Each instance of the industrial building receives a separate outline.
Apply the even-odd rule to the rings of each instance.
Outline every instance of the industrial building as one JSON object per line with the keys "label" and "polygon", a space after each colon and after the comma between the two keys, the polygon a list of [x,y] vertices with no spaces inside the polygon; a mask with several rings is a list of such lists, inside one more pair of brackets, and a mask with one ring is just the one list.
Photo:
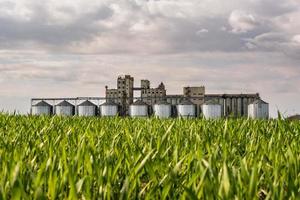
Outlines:
{"label": "industrial building", "polygon": [[[268,104],[262,101],[258,93],[250,94],[206,94],[204,86],[187,86],[183,87],[182,94],[174,94],[176,95],[167,94],[167,89],[162,81],[157,87],[151,87],[150,81],[145,79],[141,80],[139,87],[135,87],[133,77],[129,75],[117,77],[117,88],[110,88],[105,85],[105,97],[89,97],[67,98],[46,98],[32,99],[31,104],[33,114],[55,114],[70,115],[74,114],[82,116],[90,116],[94,115],[109,116],[119,115],[122,116],[143,117],[151,115],[164,118],[177,116],[184,117],[192,117],[203,116],[207,118],[215,118],[232,116],[237,117],[268,118]],[[134,97],[135,91],[140,91],[140,96]],[[74,102],[74,105],[69,102],[68,101]],[[61,102],[56,105],[57,101]]]}
{"label": "industrial building", "polygon": [[129,107],[133,102],[133,96],[134,90],[140,90],[141,92],[140,98],[144,102],[152,106],[161,101],[165,101],[170,104],[175,106],[179,104],[184,100],[188,100],[193,103],[196,107],[196,114],[198,117],[201,113],[201,106],[206,102],[211,101],[218,102],[221,106],[221,116],[227,116],[232,115],[237,117],[240,116],[248,116],[248,105],[252,103],[256,100],[260,99],[259,93],[253,94],[205,94],[205,86],[191,87],[183,87],[183,94],[172,95],[168,95],[165,87],[164,83],[160,83],[158,87],[154,88],[150,87],[150,80],[141,80],[141,84],[140,87],[134,87],[134,78],[129,75],[125,75],[124,77],[118,77],[117,84],[117,89],[109,89],[106,85],[106,95],[107,99],[113,99],[113,102],[118,104],[124,108],[125,113],[129,113],[127,111]]}

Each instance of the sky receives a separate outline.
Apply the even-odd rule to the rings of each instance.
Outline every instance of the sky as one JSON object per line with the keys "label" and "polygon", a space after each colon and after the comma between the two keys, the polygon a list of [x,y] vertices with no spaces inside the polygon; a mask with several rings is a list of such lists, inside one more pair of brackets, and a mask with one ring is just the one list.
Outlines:
{"label": "sky", "polygon": [[115,88],[117,75],[130,74],[135,77],[135,86],[139,85],[140,79],[149,79],[155,88],[162,80],[166,86],[168,94],[182,94],[182,86],[206,86],[206,93],[260,93],[261,98],[269,103],[271,116],[275,117],[278,110],[287,116],[300,112],[300,0],[131,0],[49,0],[45,1],[29,0],[0,0],[0,110],[7,111],[29,112],[31,97],[66,97],[89,96],[104,96],[105,85]]}

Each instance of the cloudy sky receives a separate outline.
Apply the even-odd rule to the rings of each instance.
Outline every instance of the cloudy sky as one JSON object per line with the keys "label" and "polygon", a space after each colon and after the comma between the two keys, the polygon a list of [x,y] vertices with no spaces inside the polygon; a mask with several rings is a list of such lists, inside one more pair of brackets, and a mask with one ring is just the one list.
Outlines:
{"label": "cloudy sky", "polygon": [[206,85],[206,93],[252,93],[259,92],[262,98],[270,103],[271,115],[275,116],[277,108],[286,115],[300,113],[300,0],[131,0],[49,0],[45,1],[29,0],[0,0],[0,109],[25,113],[29,111],[31,97],[51,97],[104,96],[104,86],[116,87],[116,77],[120,74],[130,74],[135,76],[135,85],[139,84],[140,79],[149,78],[154,86],[164,80],[169,94],[182,93],[182,86],[191,86]]}

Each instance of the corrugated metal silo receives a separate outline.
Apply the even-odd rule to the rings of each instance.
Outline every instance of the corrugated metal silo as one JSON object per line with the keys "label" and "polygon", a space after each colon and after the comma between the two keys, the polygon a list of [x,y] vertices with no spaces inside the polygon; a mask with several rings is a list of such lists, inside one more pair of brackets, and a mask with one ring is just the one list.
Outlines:
{"label": "corrugated metal silo", "polygon": [[269,104],[265,102],[264,101],[259,99],[260,100],[255,100],[253,103],[249,104],[248,109],[248,116],[249,118],[258,119],[268,119],[269,117]]}
{"label": "corrugated metal silo", "polygon": [[97,106],[91,102],[87,100],[78,105],[78,115],[81,116],[96,116],[97,112]]}
{"label": "corrugated metal silo", "polygon": [[144,102],[140,100],[138,100],[132,104],[129,109],[129,113],[131,117],[148,117],[148,105]]}
{"label": "corrugated metal silo", "polygon": [[219,98],[219,103],[221,106],[221,115],[224,116],[224,98]]}
{"label": "corrugated metal silo", "polygon": [[53,111],[53,106],[48,103],[44,101],[41,101],[36,104],[32,106],[32,114],[35,115],[51,115]]}
{"label": "corrugated metal silo", "polygon": [[246,97],[244,97],[242,101],[243,107],[243,116],[246,116],[244,117],[248,116],[248,98]]}
{"label": "corrugated metal silo", "polygon": [[225,116],[227,116],[231,114],[231,98],[227,97],[225,101]]}
{"label": "corrugated metal silo", "polygon": [[242,99],[239,97],[237,100],[237,116],[240,117],[242,116]]}
{"label": "corrugated metal silo", "polygon": [[208,101],[210,102],[207,102],[202,105],[202,109],[203,115],[206,119],[214,119],[221,118],[222,116],[222,107],[219,103],[212,101]]}
{"label": "corrugated metal silo", "polygon": [[69,116],[73,116],[75,113],[75,106],[67,101],[63,100],[65,101],[63,101],[55,106],[55,114],[58,115]]}
{"label": "corrugated metal silo", "polygon": [[164,101],[161,101],[161,102],[154,104],[153,108],[154,112],[154,114],[156,117],[163,118],[167,118],[171,117],[171,104],[168,103]]}
{"label": "corrugated metal silo", "polygon": [[191,101],[187,100],[183,100],[180,104],[177,105],[177,111],[178,117],[188,118],[192,118],[196,117],[196,108],[195,103],[194,105]]}
{"label": "corrugated metal silo", "polygon": [[172,99],[171,103],[172,105],[176,105],[177,104],[177,100],[176,99]]}
{"label": "corrugated metal silo", "polygon": [[118,104],[117,104],[113,102],[106,102],[101,105],[100,106],[100,110],[101,116],[108,117],[117,116],[118,114]]}
{"label": "corrugated metal silo", "polygon": [[237,98],[233,97],[232,100],[232,104],[231,109],[232,107],[232,112],[233,116],[235,116],[236,118],[237,114]]}

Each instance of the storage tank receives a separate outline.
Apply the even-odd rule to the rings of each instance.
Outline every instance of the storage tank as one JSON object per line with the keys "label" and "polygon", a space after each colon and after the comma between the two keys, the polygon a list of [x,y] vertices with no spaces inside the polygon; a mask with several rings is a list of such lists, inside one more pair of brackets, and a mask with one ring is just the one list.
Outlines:
{"label": "storage tank", "polygon": [[219,103],[221,106],[221,115],[224,116],[224,106],[225,102],[224,104],[224,98],[220,97],[222,98],[219,98]]}
{"label": "storage tank", "polygon": [[111,116],[115,116],[118,115],[118,105],[116,103],[112,102],[106,102],[101,105],[100,106],[100,110],[101,116],[107,117]]}
{"label": "storage tank", "polygon": [[214,101],[207,101],[209,102],[205,102],[202,106],[202,110],[203,116],[207,119],[214,119],[221,118],[222,116],[222,108],[221,104],[218,103]]}
{"label": "storage tank", "polygon": [[32,106],[32,114],[35,115],[51,115],[53,111],[53,106],[48,103],[44,101],[41,101],[36,104]]}
{"label": "storage tank", "polygon": [[56,115],[69,116],[73,116],[75,113],[75,106],[67,101],[63,100],[65,101],[63,101],[55,106],[55,113]]}
{"label": "storage tank", "polygon": [[177,111],[178,117],[188,118],[192,118],[196,117],[196,108],[195,103],[194,105],[191,101],[187,100],[183,100],[180,104],[177,105]]}
{"label": "storage tank", "polygon": [[248,116],[249,118],[258,119],[268,119],[269,117],[269,104],[264,101],[259,99],[260,100],[256,100],[252,103],[248,105]]}
{"label": "storage tank", "polygon": [[237,116],[240,117],[242,116],[242,98],[240,97],[238,97],[237,102]]}
{"label": "storage tank", "polygon": [[129,113],[131,117],[148,117],[148,105],[144,102],[140,100],[138,100],[132,104],[129,109]]}
{"label": "storage tank", "polygon": [[97,112],[97,106],[91,102],[87,100],[78,105],[78,115],[81,116],[96,116]]}
{"label": "storage tank", "polygon": [[246,116],[244,117],[248,116],[248,98],[244,97],[242,101],[243,107],[243,116]]}
{"label": "storage tank", "polygon": [[165,101],[160,101],[162,102],[159,102],[155,104],[154,104],[153,108],[154,114],[156,117],[163,118],[167,118],[171,117],[171,104],[170,104]]}
{"label": "storage tank", "polygon": [[225,116],[229,116],[231,113],[231,104],[232,106],[231,98],[227,97],[225,101]]}

